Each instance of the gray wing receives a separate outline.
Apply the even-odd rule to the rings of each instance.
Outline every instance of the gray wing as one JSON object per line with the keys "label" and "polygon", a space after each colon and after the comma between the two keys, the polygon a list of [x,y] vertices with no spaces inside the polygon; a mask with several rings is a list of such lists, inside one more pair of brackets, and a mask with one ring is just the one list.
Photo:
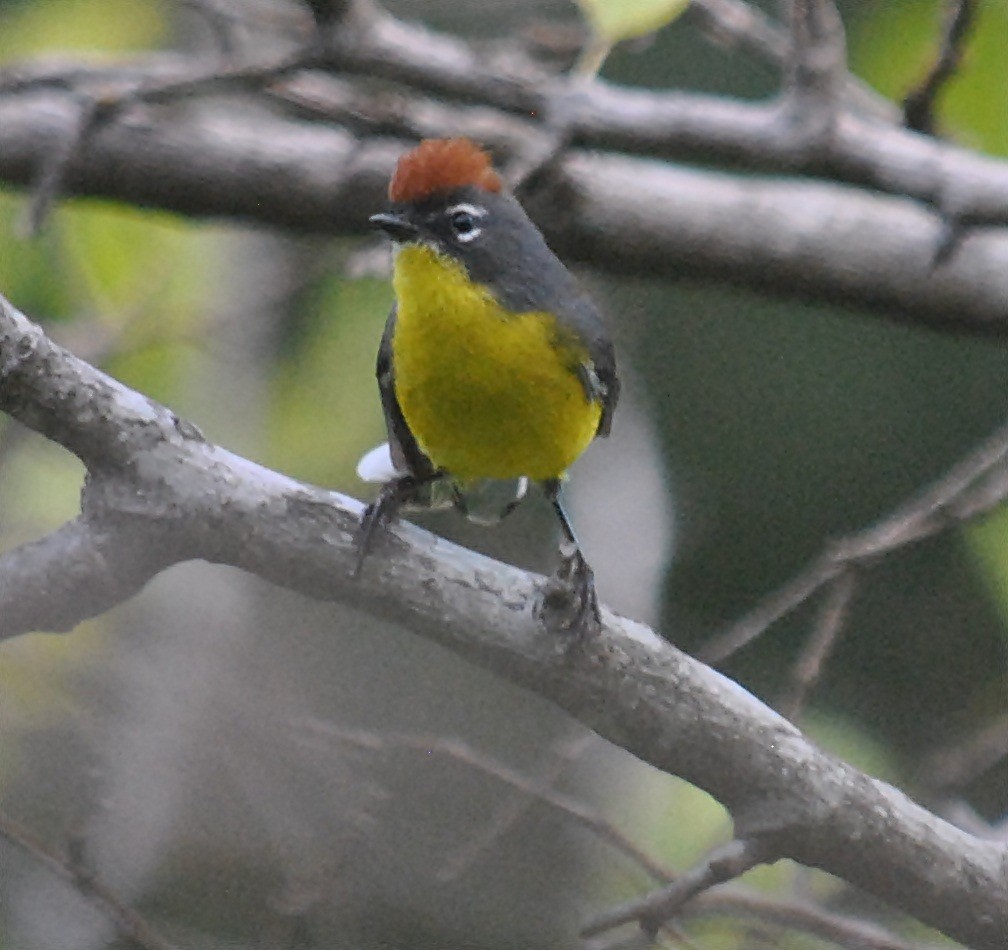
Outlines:
{"label": "gray wing", "polygon": [[392,343],[396,318],[396,307],[393,306],[387,320],[377,355],[376,374],[387,431],[392,461],[397,471],[422,479],[430,478],[436,471],[429,459],[419,447],[404,418],[395,393],[393,348]]}

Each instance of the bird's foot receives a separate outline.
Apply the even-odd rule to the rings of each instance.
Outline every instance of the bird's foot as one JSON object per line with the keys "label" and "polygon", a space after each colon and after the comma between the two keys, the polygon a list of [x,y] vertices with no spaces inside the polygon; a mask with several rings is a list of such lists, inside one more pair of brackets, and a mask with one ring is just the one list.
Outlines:
{"label": "bird's foot", "polygon": [[403,476],[386,483],[382,488],[376,500],[364,509],[355,540],[357,555],[356,563],[350,572],[350,577],[355,578],[360,575],[364,562],[371,549],[375,535],[379,528],[388,524],[396,515],[401,507],[418,488],[417,480],[409,476]]}
{"label": "bird's foot", "polygon": [[581,640],[601,630],[601,618],[593,571],[579,548],[573,545],[561,545],[562,562],[556,573],[550,578],[544,588],[540,614],[548,627],[575,634]]}
{"label": "bird's foot", "polygon": [[356,561],[349,574],[351,578],[359,577],[365,560],[371,549],[375,532],[380,524],[388,520],[386,515],[382,511],[379,499],[367,506],[364,511],[355,538],[355,543],[357,554]]}

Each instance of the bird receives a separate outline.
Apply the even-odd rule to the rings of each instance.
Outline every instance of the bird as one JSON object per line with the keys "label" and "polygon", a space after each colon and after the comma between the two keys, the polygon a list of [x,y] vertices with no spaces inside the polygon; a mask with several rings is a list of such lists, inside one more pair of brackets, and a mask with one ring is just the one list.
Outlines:
{"label": "bird", "polygon": [[508,514],[525,495],[530,481],[539,484],[559,521],[561,563],[543,602],[560,614],[560,626],[584,631],[601,620],[594,579],[560,495],[567,470],[595,437],[609,435],[620,390],[614,348],[596,305],[553,251],[494,168],[489,153],[467,138],[426,139],[399,157],[388,188],[389,207],[368,220],[392,239],[394,301],[378,349],[376,373],[389,442],[363,458],[358,470],[364,479],[384,481],[375,502],[365,509],[357,541],[359,574],[378,526],[392,520],[403,506],[450,503],[480,521],[474,502],[488,486],[508,486],[497,518]]}

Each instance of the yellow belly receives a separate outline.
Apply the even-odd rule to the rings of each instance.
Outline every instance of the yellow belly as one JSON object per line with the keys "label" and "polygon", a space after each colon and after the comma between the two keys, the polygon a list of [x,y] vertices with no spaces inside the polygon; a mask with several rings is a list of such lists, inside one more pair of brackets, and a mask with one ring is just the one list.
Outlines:
{"label": "yellow belly", "polygon": [[393,343],[396,394],[409,429],[432,462],[459,479],[528,477],[539,480],[561,476],[595,436],[601,412],[599,404],[588,399],[575,368],[588,357],[584,350],[557,343],[555,317],[546,313],[508,314],[488,293],[469,281],[463,266],[421,245],[407,245],[397,252],[393,279],[399,308]]}

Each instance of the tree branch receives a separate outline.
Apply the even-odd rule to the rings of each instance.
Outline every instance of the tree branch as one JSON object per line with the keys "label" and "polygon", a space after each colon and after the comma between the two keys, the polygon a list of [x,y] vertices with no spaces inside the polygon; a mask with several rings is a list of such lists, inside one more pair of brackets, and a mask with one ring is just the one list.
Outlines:
{"label": "tree branch", "polygon": [[942,87],[955,75],[962,58],[964,45],[979,5],[973,0],[946,0],[947,7],[941,43],[937,58],[919,85],[906,96],[903,105],[905,122],[908,128],[929,134],[935,133],[934,105]]}
{"label": "tree branch", "polygon": [[[762,180],[574,151],[558,164],[565,187],[526,203],[552,243],[565,257],[620,274],[659,277],[707,276],[784,295],[866,306],[901,320],[975,332],[1008,334],[1008,230],[970,231],[950,262],[933,272],[929,263],[942,234],[941,219],[910,201],[864,194],[846,187],[812,182]],[[65,189],[80,194],[94,194],[195,215],[225,215],[325,233],[362,233],[369,214],[382,203],[388,174],[406,143],[380,138],[359,140],[344,131],[261,116],[254,118],[231,111],[134,113],[102,126],[66,168]],[[75,108],[59,93],[43,91],[0,100],[0,178],[30,186],[48,156],[75,128]]]}
{"label": "tree branch", "polygon": [[586,924],[581,931],[582,937],[591,937],[630,922],[638,921],[642,929],[653,935],[665,921],[677,914],[684,904],[704,891],[741,875],[759,865],[776,859],[761,842],[736,839],[714,850],[695,866],[677,877],[666,886],[642,897],[610,909]]}
{"label": "tree branch", "polygon": [[[779,67],[784,67],[788,64],[789,46],[787,34],[760,9],[741,0],[692,0],[683,20],[695,22],[717,45],[740,49]],[[899,111],[894,104],[856,77],[848,73],[843,78],[845,99],[852,109],[875,117],[893,122],[899,120]]]}
{"label": "tree branch", "polygon": [[[464,742],[436,735],[404,735],[343,728],[328,721],[310,717],[292,722],[293,741],[306,745],[314,755],[325,755],[332,746],[349,746],[378,753],[392,749],[412,750],[426,755],[439,754],[485,774],[521,793],[527,800],[545,805],[564,819],[583,828],[638,867],[657,882],[669,885],[677,875],[638,846],[599,811],[555,789],[541,778],[531,778],[471,748]],[[852,950],[935,950],[900,938],[870,923],[828,911],[814,904],[762,894],[742,886],[719,886],[711,890],[695,895],[678,910],[678,916],[727,915],[766,921],[824,938]],[[496,835],[501,828],[496,819],[489,830]],[[509,807],[503,814],[509,819],[513,813]],[[477,844],[483,845],[486,839],[481,836]]]}
{"label": "tree branch", "polygon": [[[357,581],[349,578],[361,505],[352,499],[299,484],[206,442],[169,411],[126,388],[48,341],[41,330],[3,300],[0,304],[0,409],[87,458],[91,471],[80,528],[65,528],[72,538],[96,524],[142,523],[156,533],[166,561],[200,558],[241,568],[280,585],[392,620],[554,703],[600,734],[643,759],[702,788],[729,808],[738,838],[751,839],[772,853],[829,871],[964,941],[981,948],[999,948],[1008,923],[1008,855],[1001,846],[972,837],[929,813],[898,791],[823,753],[791,725],[740,687],[672,647],[645,626],[603,611],[603,632],[586,642],[570,642],[544,630],[535,612],[544,579],[456,547],[404,523],[396,526]],[[15,620],[8,599],[19,596],[7,583],[0,592],[0,638],[36,629],[68,629],[74,622],[68,607],[38,593],[31,627]],[[24,547],[0,556],[0,577],[7,577],[25,557]],[[158,570],[148,562],[119,590],[122,596]],[[118,444],[107,463],[91,455],[117,431]],[[77,570],[78,546],[64,545],[63,566]],[[60,563],[58,538],[46,545],[49,569]],[[97,609],[91,602],[77,607],[80,620]]]}
{"label": "tree branch", "polygon": [[[570,126],[577,144],[673,159],[698,159],[756,168],[821,175],[917,198],[964,222],[1008,224],[1008,163],[981,157],[954,146],[849,112],[837,119],[828,149],[819,142],[811,150],[803,133],[795,131],[787,104],[750,104],[684,93],[650,92],[597,81],[573,105]],[[565,84],[512,47],[481,48],[412,23],[407,25],[383,14],[361,20],[356,30],[340,30],[322,61],[332,70],[354,75],[379,76],[421,91],[528,115],[548,113],[551,101],[564,95]],[[802,0],[820,8],[833,0]]]}
{"label": "tree branch", "polygon": [[934,943],[927,946],[900,938],[870,923],[831,913],[804,901],[775,899],[751,890],[729,885],[700,894],[682,908],[681,915],[685,918],[717,914],[748,918],[795,929],[818,936],[835,944],[855,950],[940,950]]}
{"label": "tree branch", "polygon": [[119,936],[141,950],[178,950],[165,940],[135,911],[118,898],[109,887],[77,862],[51,848],[0,811],[0,837],[29,855],[85,898],[103,914],[114,926]]}
{"label": "tree branch", "polygon": [[[698,655],[707,662],[719,663],[752,641],[770,626],[803,604],[829,583],[839,584],[853,568],[867,564],[896,549],[915,543],[990,510],[1008,499],[1008,424],[1005,424],[937,481],[874,524],[825,546],[824,550],[801,571],[726,630],[706,643]],[[834,595],[844,602],[843,590],[834,589]],[[823,634],[828,649],[829,635]]]}
{"label": "tree branch", "polygon": [[[488,106],[507,115],[541,116],[563,111],[575,144],[674,160],[691,160],[770,171],[814,175],[914,198],[965,225],[1008,225],[1008,164],[847,109],[836,116],[828,142],[810,140],[794,123],[791,102],[750,103],[680,92],[658,92],[625,87],[599,80],[572,90],[567,78],[554,76],[512,46],[476,47],[458,39],[382,15],[354,18],[312,49],[316,63],[332,72],[372,80],[377,76],[406,87],[408,91]],[[100,88],[117,79],[197,75],[220,68],[218,63],[190,57],[152,55],[138,62],[98,67],[69,62],[13,64],[0,71],[0,93],[8,94],[43,86],[75,91],[92,83]]]}
{"label": "tree branch", "polygon": [[842,22],[833,0],[790,0],[791,40],[786,93],[793,117],[807,127],[813,126],[816,133],[823,136],[821,144],[826,149],[840,109],[842,85],[846,72],[846,42]]}

